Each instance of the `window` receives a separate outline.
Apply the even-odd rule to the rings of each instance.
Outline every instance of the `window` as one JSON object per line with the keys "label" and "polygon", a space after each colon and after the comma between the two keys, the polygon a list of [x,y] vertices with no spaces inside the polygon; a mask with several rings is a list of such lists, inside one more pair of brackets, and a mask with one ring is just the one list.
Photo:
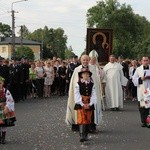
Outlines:
{"label": "window", "polygon": [[2,53],[5,53],[6,51],[6,47],[2,47]]}

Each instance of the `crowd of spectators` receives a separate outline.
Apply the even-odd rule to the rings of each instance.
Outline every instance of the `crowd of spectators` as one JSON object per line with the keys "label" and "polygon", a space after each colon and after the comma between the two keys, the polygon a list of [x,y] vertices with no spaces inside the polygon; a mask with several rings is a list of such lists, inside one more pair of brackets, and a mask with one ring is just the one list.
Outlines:
{"label": "crowd of spectators", "polygon": [[[20,100],[24,100],[28,98],[36,98],[51,97],[51,95],[56,95],[63,96],[68,94],[69,85],[71,77],[73,73],[74,69],[80,65],[80,61],[76,55],[70,59],[66,60],[61,60],[61,58],[54,57],[51,59],[32,61],[27,60],[26,58],[16,59],[9,60],[3,59],[0,60],[0,76],[1,76],[6,79],[5,80],[4,86],[10,90],[14,98],[15,102],[19,102]],[[125,76],[129,79],[129,83],[125,90],[125,94],[124,98],[128,98],[128,97],[132,98],[133,101],[136,100],[136,88],[132,82],[131,78],[140,62],[141,61],[131,60],[123,60],[122,58],[118,58],[118,63],[122,64],[124,69],[123,71]]]}
{"label": "crowd of spectators", "polygon": [[57,95],[62,96],[67,95],[71,76],[75,67],[79,65],[79,60],[77,56],[74,56],[73,58],[66,60],[61,60],[60,58],[54,57],[51,59],[32,61],[27,60],[26,58],[16,59],[9,60],[3,59],[0,60],[0,76],[2,76],[5,80],[4,86],[8,89],[10,90],[15,101],[16,102],[27,99],[28,98],[44,98],[51,97],[51,95]]}

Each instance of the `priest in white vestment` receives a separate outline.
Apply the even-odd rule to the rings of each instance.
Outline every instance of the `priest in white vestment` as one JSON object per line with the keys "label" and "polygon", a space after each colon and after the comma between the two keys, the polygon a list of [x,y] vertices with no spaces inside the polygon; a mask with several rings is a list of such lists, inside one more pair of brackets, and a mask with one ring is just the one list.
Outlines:
{"label": "priest in white vestment", "polygon": [[116,59],[114,55],[110,55],[109,58],[109,63],[106,64],[103,69],[105,74],[105,80],[106,84],[105,91],[106,100],[107,108],[111,108],[113,110],[120,110],[118,109],[123,108],[123,91],[122,86],[126,86],[128,80],[124,77],[122,69],[122,65],[116,62]]}
{"label": "priest in white vestment", "polygon": [[96,72],[92,72],[91,70],[91,66],[89,64],[89,56],[87,55],[83,55],[81,58],[81,65],[76,68],[75,69],[72,76],[70,83],[68,99],[67,108],[66,116],[66,120],[65,120],[67,124],[68,125],[77,124],[77,115],[76,110],[74,110],[75,103],[74,96],[74,92],[75,86],[79,79],[78,74],[81,70],[81,68],[85,67],[89,67],[88,68],[92,73],[92,77],[96,91],[97,101],[95,105],[94,116],[94,124],[98,125],[99,124],[100,124],[102,119],[101,104],[102,97],[101,82],[99,77],[98,79]]}
{"label": "priest in white vestment", "polygon": [[[103,86],[104,72],[103,70],[98,63],[98,60],[97,55],[93,55],[96,53],[92,54],[91,55],[91,51],[89,55],[90,59],[90,60],[89,64],[91,69],[91,72],[95,72],[97,75],[97,80],[101,80],[97,82],[100,82],[101,84],[100,85],[100,89],[103,89],[100,91],[102,95],[102,98],[105,94],[104,93]],[[102,106],[102,110],[105,110],[104,102],[103,97],[101,102]]]}

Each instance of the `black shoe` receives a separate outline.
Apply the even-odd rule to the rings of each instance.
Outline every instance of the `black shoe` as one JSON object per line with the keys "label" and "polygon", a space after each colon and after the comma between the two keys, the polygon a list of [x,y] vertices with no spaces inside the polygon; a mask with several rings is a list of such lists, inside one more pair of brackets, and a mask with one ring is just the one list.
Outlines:
{"label": "black shoe", "polygon": [[84,142],[85,140],[82,136],[80,139],[80,142]]}
{"label": "black shoe", "polygon": [[85,141],[89,141],[88,134],[89,133],[85,133],[84,140]]}
{"label": "black shoe", "polygon": [[1,144],[5,144],[7,142],[5,140],[6,132],[2,132],[1,140]]}
{"label": "black shoe", "polygon": [[116,111],[120,111],[120,110],[117,106]]}
{"label": "black shoe", "polygon": [[79,131],[79,125],[75,124],[72,124],[72,128],[70,129],[73,131],[77,131],[75,132]]}
{"label": "black shoe", "polygon": [[109,110],[114,111],[115,111],[115,108],[112,108]]}
{"label": "black shoe", "polygon": [[83,125],[79,125],[79,130],[80,138],[80,142],[84,142],[85,140],[85,125],[81,124]]}
{"label": "black shoe", "polygon": [[6,141],[5,140],[1,140],[1,144],[6,144]]}
{"label": "black shoe", "polygon": [[147,124],[143,123],[142,122],[141,127],[146,127],[146,125]]}
{"label": "black shoe", "polygon": [[92,123],[93,124],[89,124],[88,127],[87,132],[90,133],[96,133],[96,125]]}

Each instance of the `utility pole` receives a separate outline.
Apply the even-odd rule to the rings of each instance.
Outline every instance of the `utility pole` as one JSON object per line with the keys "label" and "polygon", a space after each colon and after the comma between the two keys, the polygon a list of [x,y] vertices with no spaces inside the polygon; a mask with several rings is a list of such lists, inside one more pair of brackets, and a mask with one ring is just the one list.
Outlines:
{"label": "utility pole", "polygon": [[41,48],[40,59],[44,58],[43,57],[43,32],[42,30],[42,35]]}
{"label": "utility pole", "polygon": [[14,57],[15,53],[15,14],[14,16],[15,11],[13,10],[11,11],[12,15],[12,46],[11,53],[12,51],[11,55],[12,53],[11,57]]}
{"label": "utility pole", "polygon": [[20,42],[21,48],[23,45],[23,26],[21,24],[21,27],[20,32],[21,32],[20,36],[21,40]]}
{"label": "utility pole", "polygon": [[15,12],[13,8],[13,6],[16,2],[17,3],[25,1],[28,1],[26,0],[17,0],[19,1],[12,2],[11,6],[12,20],[12,44],[11,53],[11,57],[14,57],[15,53]]}

